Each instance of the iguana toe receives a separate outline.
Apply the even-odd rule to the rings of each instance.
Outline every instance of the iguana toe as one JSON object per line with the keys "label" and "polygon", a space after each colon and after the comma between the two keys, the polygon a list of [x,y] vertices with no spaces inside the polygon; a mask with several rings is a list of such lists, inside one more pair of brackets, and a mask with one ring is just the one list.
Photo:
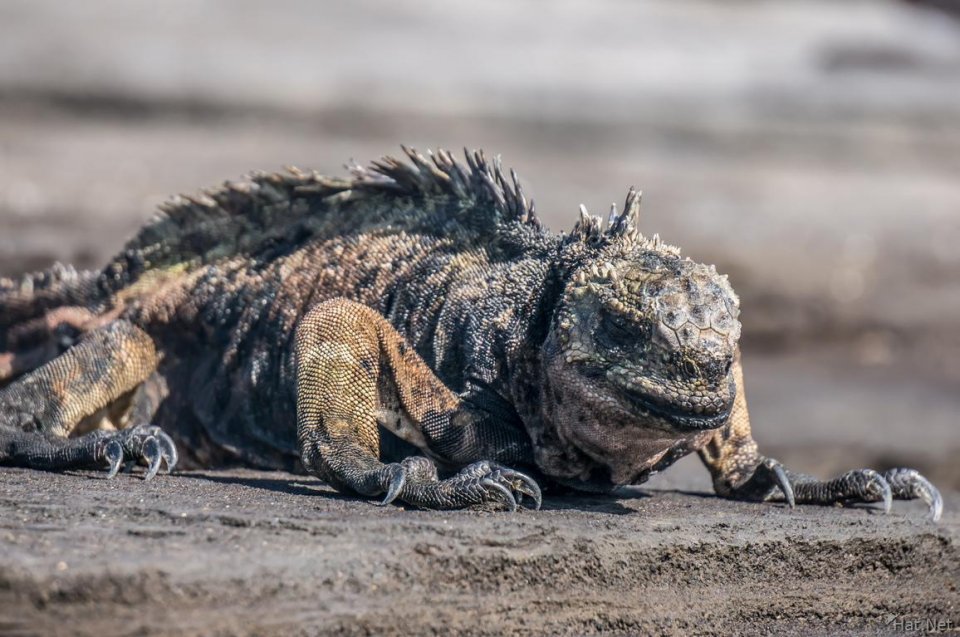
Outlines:
{"label": "iguana toe", "polygon": [[893,494],[889,484],[881,474],[871,469],[857,469],[848,472],[833,480],[827,481],[811,480],[804,477],[794,481],[794,490],[800,501],[815,504],[827,504],[836,503],[847,504],[870,503],[881,503],[884,514],[889,513],[892,507]]}
{"label": "iguana toe", "polygon": [[893,493],[886,479],[879,473],[871,469],[858,469],[849,471],[832,480],[822,481],[807,475],[787,472],[794,494],[795,501],[802,504],[818,504],[823,505],[838,504],[849,505],[867,503],[882,503],[882,509],[885,514],[891,512]]}
{"label": "iguana toe", "polygon": [[463,468],[455,475],[439,481],[434,463],[425,457],[416,456],[386,467],[389,473],[383,483],[386,494],[381,504],[388,504],[397,499],[424,509],[456,509],[477,506],[496,505],[512,512],[518,509],[525,496],[533,500],[534,508],[539,509],[542,499],[539,486],[532,478],[520,472],[491,461],[475,462]]}
{"label": "iguana toe", "polygon": [[928,506],[931,519],[936,522],[941,518],[943,509],[943,499],[938,490],[923,476],[917,470],[906,468],[893,468],[883,474],[891,489],[893,497],[899,499],[922,499]]}
{"label": "iguana toe", "polygon": [[768,501],[782,497],[785,503],[791,508],[795,507],[796,501],[796,496],[791,476],[779,461],[771,458],[761,457],[746,480],[733,484],[722,482],[718,491],[726,496],[741,500],[754,501]]}

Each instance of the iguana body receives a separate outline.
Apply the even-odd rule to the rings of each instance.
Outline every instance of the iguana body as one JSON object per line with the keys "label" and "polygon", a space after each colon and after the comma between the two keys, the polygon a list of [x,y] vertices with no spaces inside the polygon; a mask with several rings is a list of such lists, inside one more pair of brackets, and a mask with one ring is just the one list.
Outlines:
{"label": "iguana body", "polygon": [[387,158],[342,180],[296,171],[283,175],[261,175],[167,205],[100,273],[79,273],[63,268],[0,284],[0,388],[0,462],[50,468],[106,463],[114,474],[123,460],[146,460],[150,477],[179,451],[195,465],[232,462],[291,469],[298,463],[343,490],[437,509],[492,503],[513,507],[525,495],[540,503],[535,479],[595,490],[641,481],[689,452],[699,451],[721,496],[820,503],[923,497],[939,516],[940,494],[913,470],[855,471],[828,483],[788,472],[759,454],[750,435],[739,357],[738,301],[725,277],[635,230],[639,198],[632,190],[623,213],[606,223],[585,214],[569,236],[546,232],[519,187],[479,153],[468,153],[465,167],[443,151],[428,159],[409,151],[409,164]]}

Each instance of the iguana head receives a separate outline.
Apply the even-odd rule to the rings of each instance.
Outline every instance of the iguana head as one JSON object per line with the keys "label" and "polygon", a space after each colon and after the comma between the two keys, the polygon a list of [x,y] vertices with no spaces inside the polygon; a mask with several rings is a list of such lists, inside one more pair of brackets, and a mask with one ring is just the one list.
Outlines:
{"label": "iguana head", "polygon": [[[594,231],[597,239],[568,279],[544,348],[545,374],[550,393],[545,398],[547,416],[563,441],[610,467],[616,482],[630,481],[677,440],[688,439],[723,425],[729,418],[736,390],[731,370],[740,334],[738,299],[725,277],[717,274],[716,269],[681,257],[677,249],[660,242],[659,238],[647,239],[628,226],[619,232],[603,231],[596,220]],[[583,242],[589,242],[588,217],[575,231]]]}

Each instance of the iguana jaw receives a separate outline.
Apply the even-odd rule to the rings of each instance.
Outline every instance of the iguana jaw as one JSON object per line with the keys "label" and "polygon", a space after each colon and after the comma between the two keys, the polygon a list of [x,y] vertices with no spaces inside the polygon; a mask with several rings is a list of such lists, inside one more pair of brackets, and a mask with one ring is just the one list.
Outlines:
{"label": "iguana jaw", "polygon": [[725,424],[729,418],[735,394],[735,386],[732,376],[727,381],[728,391],[720,407],[707,413],[696,413],[677,405],[665,401],[663,395],[658,396],[643,392],[620,389],[619,393],[623,401],[636,416],[640,422],[667,426],[671,429],[684,432],[719,428]]}
{"label": "iguana jaw", "polygon": [[541,436],[543,441],[537,449],[537,464],[544,473],[552,477],[575,481],[589,481],[595,477],[597,468],[602,467],[612,485],[632,484],[642,480],[669,458],[668,463],[703,444],[728,415],[728,411],[707,417],[694,415],[690,420],[676,414],[666,417],[656,414],[645,406],[637,406],[607,380],[586,377],[576,368],[566,363],[562,356],[544,359],[546,388],[541,413],[543,424],[550,435]]}
{"label": "iguana jaw", "polygon": [[[564,378],[576,378],[578,383],[585,385],[584,397],[589,401],[589,397],[603,397],[601,410],[606,413],[616,410],[618,420],[635,423],[636,427],[648,427],[668,431],[687,432],[713,429],[723,426],[729,418],[736,392],[735,378],[730,374],[718,383],[719,387],[714,391],[705,390],[702,386],[686,389],[677,385],[667,386],[647,377],[638,382],[635,375],[618,373],[617,369],[605,370],[586,365],[568,365],[569,369],[563,371]],[[678,394],[683,397],[681,402],[674,399]]]}

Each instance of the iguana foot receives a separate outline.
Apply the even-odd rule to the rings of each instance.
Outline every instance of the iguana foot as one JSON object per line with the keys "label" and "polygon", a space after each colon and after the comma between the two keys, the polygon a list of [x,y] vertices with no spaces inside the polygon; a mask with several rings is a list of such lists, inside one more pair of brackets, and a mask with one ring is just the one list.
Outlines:
{"label": "iguana foot", "polygon": [[536,482],[529,476],[491,461],[480,461],[466,467],[453,477],[438,481],[435,465],[427,458],[418,456],[404,459],[401,463],[390,465],[389,470],[392,474],[383,504],[387,504],[397,499],[422,508],[431,509],[455,509],[494,503],[505,507],[511,512],[516,510],[526,496],[533,499],[533,509],[539,509],[542,503],[541,491]]}
{"label": "iguana foot", "polygon": [[96,442],[95,456],[100,462],[107,461],[109,468],[107,478],[114,478],[125,461],[141,462],[148,466],[143,480],[151,480],[161,467],[161,463],[165,463],[167,474],[172,471],[179,459],[173,440],[158,427],[152,426],[137,426],[131,428],[99,436]]}
{"label": "iguana foot", "polygon": [[943,500],[938,490],[916,470],[905,468],[894,468],[882,473],[869,469],[860,469],[849,471],[834,479],[823,481],[808,475],[785,470],[775,459],[763,458],[757,466],[752,476],[742,484],[729,490],[729,495],[737,499],[770,501],[782,497],[791,507],[795,504],[836,505],[883,502],[883,512],[889,513],[893,500],[922,499],[928,506],[932,521],[940,520],[943,508]]}
{"label": "iguana foot", "polygon": [[147,468],[144,479],[148,480],[154,477],[164,462],[168,473],[176,466],[178,455],[172,439],[155,426],[139,426],[118,431],[98,430],[76,438],[66,438],[35,432],[0,432],[0,463],[31,468],[56,471],[72,468],[108,466],[107,478],[113,478],[125,462],[146,464]]}

